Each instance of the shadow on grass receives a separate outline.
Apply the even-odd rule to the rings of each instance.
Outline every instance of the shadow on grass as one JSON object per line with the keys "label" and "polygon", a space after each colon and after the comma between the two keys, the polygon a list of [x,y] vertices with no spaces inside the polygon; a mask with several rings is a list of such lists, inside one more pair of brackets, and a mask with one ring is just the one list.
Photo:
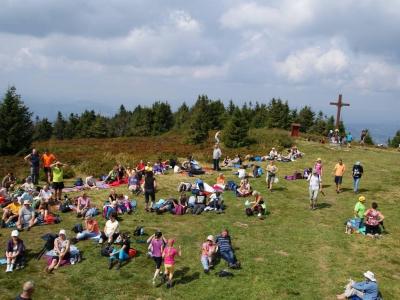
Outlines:
{"label": "shadow on grass", "polygon": [[321,203],[318,205],[317,206],[318,209],[322,209],[331,208],[332,206],[331,204],[327,203]]}
{"label": "shadow on grass", "polygon": [[283,191],[287,191],[288,189],[283,187],[279,187],[277,188],[273,187],[272,190],[272,194],[274,192]]}
{"label": "shadow on grass", "polygon": [[186,284],[192,282],[192,281],[200,279],[200,273],[198,272],[196,272],[190,275],[187,275],[187,274],[190,270],[190,268],[189,267],[185,267],[181,270],[177,270],[174,274],[174,277],[177,278],[179,277],[180,278],[173,282],[173,286],[179,284]]}
{"label": "shadow on grass", "polygon": [[371,191],[368,189],[363,188],[365,189],[358,189],[358,193],[361,193],[367,192]]}
{"label": "shadow on grass", "polygon": [[322,188],[328,188],[332,186],[330,185],[324,185],[323,183]]}

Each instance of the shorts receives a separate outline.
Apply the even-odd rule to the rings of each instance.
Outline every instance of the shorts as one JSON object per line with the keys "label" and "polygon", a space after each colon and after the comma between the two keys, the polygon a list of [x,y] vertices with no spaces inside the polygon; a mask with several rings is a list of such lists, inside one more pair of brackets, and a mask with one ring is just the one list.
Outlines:
{"label": "shorts", "polygon": [[337,184],[342,184],[342,176],[335,176],[334,182]]}
{"label": "shorts", "polygon": [[64,183],[62,182],[53,182],[52,185],[52,189],[55,190],[62,190],[64,187]]}
{"label": "shorts", "polygon": [[365,234],[369,234],[368,233],[372,235],[377,234],[381,235],[381,230],[379,225],[371,225],[365,224],[366,230],[365,229]]}
{"label": "shorts", "polygon": [[274,181],[275,177],[275,174],[268,174],[267,178],[267,182],[269,183]]}
{"label": "shorts", "polygon": [[163,273],[170,274],[174,274],[174,265],[169,264],[165,264],[164,266],[165,268],[165,272]]}
{"label": "shorts", "polygon": [[[63,258],[63,260],[65,260],[69,262],[70,258],[70,252],[67,252]],[[59,259],[59,256],[52,256],[52,260],[56,260],[58,263]]]}
{"label": "shorts", "polygon": [[49,167],[45,167],[43,168],[44,172],[49,173],[51,172],[51,168]]}

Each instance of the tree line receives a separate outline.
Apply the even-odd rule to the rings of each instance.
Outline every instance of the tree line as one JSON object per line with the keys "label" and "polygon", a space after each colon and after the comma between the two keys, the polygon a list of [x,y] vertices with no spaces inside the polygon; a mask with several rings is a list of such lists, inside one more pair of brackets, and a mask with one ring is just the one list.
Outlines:
{"label": "tree line", "polygon": [[[254,128],[276,128],[290,131],[292,123],[301,123],[300,132],[318,136],[327,136],[329,131],[335,129],[335,120],[333,116],[328,117],[322,111],[314,112],[311,107],[305,106],[300,109],[290,108],[288,102],[273,98],[267,103],[245,103],[240,107],[231,100],[226,108],[221,100],[211,100],[205,95],[199,95],[194,105],[190,107],[184,102],[174,113],[168,102],[155,102],[150,107],[139,105],[132,111],[126,110],[123,104],[114,116],[110,117],[103,116],[93,110],[86,110],[79,115],[74,113],[64,117],[59,110],[56,120],[52,122],[46,118],[42,119],[38,116],[32,121],[33,114],[21,99],[21,96],[16,93],[16,88],[12,85],[7,90],[0,103],[0,155],[11,155],[25,153],[34,141],[63,140],[90,138],[106,138],[144,136],[156,136],[168,133],[183,135],[182,142],[188,144],[196,144],[204,142],[208,138],[209,130],[224,130],[222,137],[225,146],[233,148],[244,146],[252,142],[248,137],[248,130]],[[344,135],[346,131],[343,122],[340,121],[339,133]]]}

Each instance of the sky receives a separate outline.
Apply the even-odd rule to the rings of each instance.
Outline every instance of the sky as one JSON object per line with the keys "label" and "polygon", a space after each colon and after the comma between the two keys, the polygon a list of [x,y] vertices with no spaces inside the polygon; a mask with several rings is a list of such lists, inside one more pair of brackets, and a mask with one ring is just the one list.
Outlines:
{"label": "sky", "polygon": [[343,94],[343,103],[349,103],[350,107],[343,107],[341,115],[344,123],[394,123],[398,120],[400,84],[400,2],[393,0],[380,1],[364,0],[328,1],[312,0],[247,1],[227,0],[214,1],[88,0],[83,1],[25,0],[2,0],[0,14],[0,91],[3,96],[9,85],[14,85],[24,102],[36,116],[54,120],[58,111],[66,115],[92,109],[103,115],[113,116],[122,104],[130,111],[138,105],[150,106],[157,101],[167,101],[175,112],[183,102],[190,106],[194,104],[198,96],[204,94],[214,101],[219,99],[227,105],[230,100],[240,106],[247,102],[268,103],[273,97],[288,101],[290,107],[300,109],[306,105],[311,106],[314,111],[336,116],[336,108],[328,103],[338,101],[338,95]]}

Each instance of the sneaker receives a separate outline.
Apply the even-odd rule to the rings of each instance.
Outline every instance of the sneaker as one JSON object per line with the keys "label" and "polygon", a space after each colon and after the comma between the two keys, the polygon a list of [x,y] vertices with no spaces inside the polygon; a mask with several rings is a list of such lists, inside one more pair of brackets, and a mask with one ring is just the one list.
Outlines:
{"label": "sneaker", "polygon": [[263,215],[260,213],[258,213],[258,217],[261,217]]}
{"label": "sneaker", "polygon": [[337,192],[337,194],[341,193],[338,191],[340,190],[335,191]]}
{"label": "sneaker", "polygon": [[236,265],[235,264],[231,264],[227,266],[229,267],[228,268],[232,269],[236,269]]}
{"label": "sneaker", "polygon": [[113,265],[113,264],[112,260],[109,260],[108,267],[108,269],[111,269]]}
{"label": "sneaker", "polygon": [[204,269],[204,273],[207,275],[209,275],[210,271],[209,273],[209,269]]}
{"label": "sneaker", "polygon": [[169,282],[168,283],[167,281],[166,286],[168,290],[171,286],[171,283]]}
{"label": "sneaker", "polygon": [[25,226],[24,229],[25,231],[29,231],[30,229],[30,227],[29,226]]}
{"label": "sneaker", "polygon": [[20,264],[20,268],[22,269],[25,268],[25,261],[22,261]]}
{"label": "sneaker", "polygon": [[311,209],[316,210],[316,206],[312,206],[314,207]]}
{"label": "sneaker", "polygon": [[98,244],[94,247],[98,248],[96,247],[102,247],[103,245],[99,243],[100,244]]}
{"label": "sneaker", "polygon": [[236,262],[236,267],[237,269],[241,269],[241,264],[238,260],[238,262]]}
{"label": "sneaker", "polygon": [[155,276],[152,280],[152,283],[154,287],[156,284],[156,278]]}
{"label": "sneaker", "polygon": [[78,262],[78,258],[79,256],[80,255],[76,254],[74,256],[74,262]]}
{"label": "sneaker", "polygon": [[310,205],[310,209],[314,208],[312,207],[314,206]]}
{"label": "sneaker", "polygon": [[20,265],[21,264],[17,263],[15,269],[16,270],[20,270]]}

